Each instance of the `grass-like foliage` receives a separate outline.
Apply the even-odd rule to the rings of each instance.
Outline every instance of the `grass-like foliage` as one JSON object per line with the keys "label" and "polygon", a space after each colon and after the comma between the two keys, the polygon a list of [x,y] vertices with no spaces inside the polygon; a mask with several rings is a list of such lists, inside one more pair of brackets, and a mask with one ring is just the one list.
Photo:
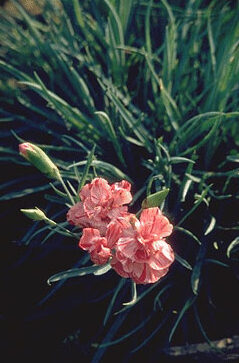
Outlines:
{"label": "grass-like foliage", "polygon": [[[73,199],[85,183],[97,175],[112,181],[126,179],[132,182],[134,197],[131,208],[136,214],[144,198],[165,188],[170,190],[161,206],[175,226],[170,242],[177,254],[177,260],[166,277],[158,283],[148,286],[139,286],[130,304],[121,307],[130,292],[130,282],[120,279],[116,287],[114,277],[109,291],[104,292],[108,302],[103,324],[92,346],[95,362],[99,362],[102,356],[122,342],[132,354],[161,336],[158,347],[163,347],[184,332],[186,341],[190,341],[187,323],[197,326],[203,338],[210,342],[205,326],[207,320],[199,302],[211,301],[213,278],[206,277],[217,272],[220,277],[238,262],[238,221],[232,211],[238,201],[239,120],[239,46],[238,2],[190,0],[185,2],[169,0],[119,0],[65,1],[55,0],[39,2],[39,14],[34,16],[19,1],[11,1],[12,11],[5,4],[0,13],[0,89],[2,134],[1,163],[23,164],[22,169],[29,171],[29,166],[18,154],[17,141],[32,141],[42,147],[60,168],[63,179],[68,181],[67,188]],[[27,180],[8,180],[1,186],[3,193],[0,200],[8,200],[51,189],[46,195],[49,211],[57,215],[50,217],[58,222],[58,227],[38,224],[22,238],[22,244],[46,243],[57,238],[58,232],[74,239],[75,230],[69,231],[64,217],[69,201],[58,180],[49,185],[43,178],[38,182],[36,172]],[[62,280],[54,285],[44,303],[66,282]],[[76,267],[88,266],[88,260],[83,258]],[[79,280],[88,281],[86,275]]]}

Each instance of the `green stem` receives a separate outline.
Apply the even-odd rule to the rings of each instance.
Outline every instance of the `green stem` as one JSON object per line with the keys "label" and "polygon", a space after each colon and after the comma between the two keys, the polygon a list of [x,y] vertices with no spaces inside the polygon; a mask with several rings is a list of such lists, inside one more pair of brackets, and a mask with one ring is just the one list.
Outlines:
{"label": "green stem", "polygon": [[131,293],[132,297],[131,301],[127,302],[128,303],[124,303],[122,304],[126,306],[133,305],[134,305],[137,300],[137,292],[136,283],[132,281],[131,284]]}
{"label": "green stem", "polygon": [[48,218],[47,218],[43,221],[46,221],[44,222],[50,225],[50,226],[55,227],[65,232],[69,235],[77,239],[79,239],[79,237],[75,234],[73,233],[69,230],[61,226],[54,221]]}
{"label": "green stem", "polygon": [[61,183],[68,197],[68,198],[72,205],[76,204],[75,203],[75,202],[66,185],[64,181],[61,176],[60,174],[59,176],[59,180]]}

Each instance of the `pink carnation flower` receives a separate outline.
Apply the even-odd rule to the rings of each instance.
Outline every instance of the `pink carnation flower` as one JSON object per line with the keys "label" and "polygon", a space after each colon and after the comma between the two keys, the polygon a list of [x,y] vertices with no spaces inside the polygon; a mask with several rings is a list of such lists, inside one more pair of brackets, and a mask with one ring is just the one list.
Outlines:
{"label": "pink carnation flower", "polygon": [[170,235],[173,227],[158,208],[151,208],[143,210],[139,221],[134,214],[128,214],[122,217],[112,220],[107,229],[105,237],[102,237],[98,229],[90,228],[83,229],[83,234],[79,242],[79,246],[90,253],[91,259],[95,264],[105,264],[111,256],[111,266],[119,275],[125,278],[130,278],[135,282],[141,284],[154,283],[164,276],[168,272],[169,266],[174,262],[174,254],[170,245],[166,242],[164,238]]}
{"label": "pink carnation flower", "polygon": [[108,260],[111,255],[111,251],[110,250],[107,246],[107,241],[105,237],[101,237],[98,229],[88,228],[84,228],[83,230],[83,234],[79,242],[79,247],[89,252],[92,262],[93,262],[98,265],[107,263]]}
{"label": "pink carnation flower", "polygon": [[135,216],[130,214],[124,218],[118,218],[109,224],[106,235],[108,247],[114,250],[111,264],[117,273],[123,277],[128,277],[133,279],[137,283],[144,284],[156,282],[168,272],[169,267],[174,260],[174,254],[171,246],[163,239],[171,234],[173,228],[167,219],[158,208],[151,208],[143,210],[139,221]]}
{"label": "pink carnation flower", "polygon": [[130,203],[132,199],[132,196],[130,192],[131,188],[131,184],[124,180],[120,182],[109,185],[105,179],[101,178],[96,178],[90,183],[85,185],[79,193],[81,201],[69,209],[67,216],[68,222],[79,227],[94,228],[99,230],[102,236],[104,236],[106,232],[107,226],[112,219],[123,216],[127,213],[128,209],[124,204]]}

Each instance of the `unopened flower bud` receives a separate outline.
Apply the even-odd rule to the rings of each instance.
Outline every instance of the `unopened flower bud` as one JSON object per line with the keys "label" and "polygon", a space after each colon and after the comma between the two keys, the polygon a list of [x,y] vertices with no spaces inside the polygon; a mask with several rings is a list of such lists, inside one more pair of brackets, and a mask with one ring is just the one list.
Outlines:
{"label": "unopened flower bud", "polygon": [[40,208],[35,207],[35,209],[21,209],[22,214],[23,213],[29,218],[36,221],[44,220],[48,219],[47,218],[44,212],[39,209]]}
{"label": "unopened flower bud", "polygon": [[59,180],[60,178],[60,173],[58,168],[57,167],[46,154],[44,151],[37,146],[33,144],[27,142],[19,145],[19,150],[21,155],[43,173],[50,178],[56,179]]}

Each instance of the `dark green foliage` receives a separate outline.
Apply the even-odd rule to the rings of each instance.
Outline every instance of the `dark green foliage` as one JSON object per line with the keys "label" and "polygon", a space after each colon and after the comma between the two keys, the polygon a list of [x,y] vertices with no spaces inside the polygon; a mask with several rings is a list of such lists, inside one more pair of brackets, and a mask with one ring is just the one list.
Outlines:
{"label": "dark green foliage", "polygon": [[[175,226],[173,235],[168,238],[177,254],[176,261],[163,281],[152,286],[139,286],[131,304],[122,307],[127,281],[110,287],[112,296],[105,314],[104,325],[92,346],[97,363],[109,347],[128,341],[127,349],[136,352],[156,337],[161,337],[160,349],[164,347],[165,341],[178,341],[177,331],[185,329],[186,319],[191,313],[203,338],[210,342],[200,317],[199,299],[210,299],[208,291],[212,288],[211,280],[206,278],[208,271],[229,270],[234,266],[238,243],[238,219],[235,214],[238,209],[239,189],[238,149],[239,141],[239,46],[238,2],[210,1],[208,5],[202,0],[176,1],[111,0],[77,1],[47,1],[41,15],[32,17],[16,0],[17,18],[1,11],[0,32],[0,70],[1,74],[0,89],[2,137],[0,162],[22,165],[23,170],[30,170],[17,151],[17,139],[36,143],[51,155],[67,184],[68,191],[77,199],[77,192],[84,183],[99,174],[111,181],[127,179],[133,183],[134,198],[130,209],[136,214],[147,195],[170,189],[167,199],[158,201]],[[9,200],[52,188],[47,184],[16,188],[14,180],[4,180],[2,200]],[[58,203],[58,211],[68,206],[59,182],[54,182],[51,193],[45,196],[50,206]],[[46,225],[33,233],[39,242],[57,238],[54,228],[46,237]],[[21,243],[30,244],[33,236],[28,232]],[[87,285],[88,276],[79,278]],[[58,222],[66,221],[61,214]],[[58,190],[58,196],[51,195]]]}

